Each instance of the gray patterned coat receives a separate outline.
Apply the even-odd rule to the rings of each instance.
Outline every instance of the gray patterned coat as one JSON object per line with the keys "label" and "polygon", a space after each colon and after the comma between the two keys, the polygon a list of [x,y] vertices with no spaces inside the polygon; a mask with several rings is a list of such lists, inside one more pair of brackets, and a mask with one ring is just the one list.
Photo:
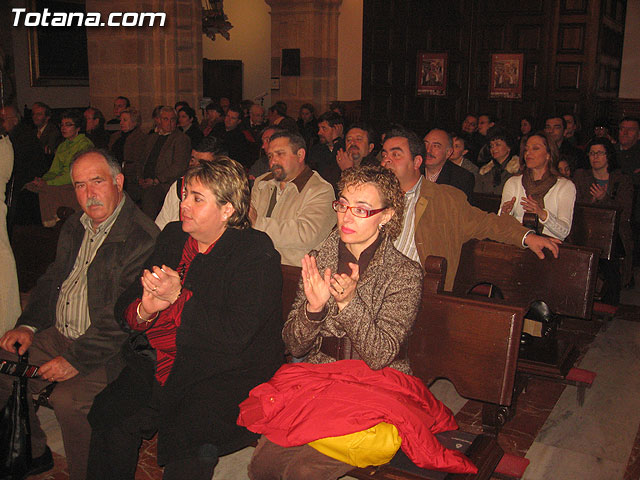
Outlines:
{"label": "gray patterned coat", "polygon": [[[389,366],[410,375],[411,371],[406,354],[396,359],[409,338],[418,310],[421,298],[423,273],[420,265],[398,252],[388,238],[384,238],[366,270],[357,284],[355,298],[340,312],[333,296],[329,299],[326,317],[319,321],[311,321],[306,314],[306,298],[300,282],[296,298],[283,330],[283,338],[290,352],[297,357],[308,355],[305,361],[312,363],[327,363],[337,360],[320,351],[323,337],[339,337],[348,336],[353,347],[362,359],[373,369],[380,369]],[[310,252],[316,258],[319,271],[323,272],[328,267],[333,272],[337,271],[339,231],[335,229],[318,251]]]}

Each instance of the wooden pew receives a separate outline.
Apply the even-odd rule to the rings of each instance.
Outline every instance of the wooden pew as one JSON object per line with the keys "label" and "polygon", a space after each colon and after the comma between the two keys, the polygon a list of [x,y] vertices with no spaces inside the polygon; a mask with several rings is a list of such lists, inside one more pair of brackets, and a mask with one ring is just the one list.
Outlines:
{"label": "wooden pew", "polygon": [[[540,260],[533,252],[514,246],[488,241],[471,240],[463,246],[459,266],[454,283],[453,293],[461,296],[469,294],[476,285],[485,283],[493,285],[501,292],[506,302],[527,307],[535,300],[544,300],[555,314],[586,319],[591,319],[597,272],[597,263],[600,253],[599,249],[561,245],[558,260],[547,251],[545,260]],[[578,396],[580,401],[588,384],[574,379],[578,369],[572,368],[579,353],[570,340],[558,340],[557,342],[528,350],[521,354],[518,363],[518,372],[524,375],[541,377],[581,387]]]}
{"label": "wooden pew", "polygon": [[[439,257],[429,257],[425,263],[426,269],[421,309],[416,321],[409,345],[409,359],[415,374],[428,384],[438,378],[448,378],[462,396],[483,402],[483,427],[488,434],[480,435],[457,431],[438,434],[440,441],[449,447],[461,449],[479,469],[478,475],[456,475],[425,471],[412,464],[401,451],[396,456],[390,464],[379,467],[357,468],[347,474],[355,478],[380,480],[419,479],[489,479],[504,453],[495,440],[495,434],[506,418],[505,407],[511,406],[516,368],[519,340],[521,332],[524,312],[523,308],[496,304],[469,298],[457,298],[450,295],[441,295],[446,271],[446,260]],[[283,267],[283,310],[288,312],[298,284],[300,270],[292,267]]]}
{"label": "wooden pew", "polygon": [[619,225],[619,216],[620,212],[614,208],[600,207],[582,203],[576,203],[574,207],[574,213],[572,227],[570,234],[564,241],[572,245],[596,248],[601,251],[600,258],[610,260],[615,252],[614,247]]}
{"label": "wooden pew", "polygon": [[283,322],[286,322],[287,318],[296,295],[301,275],[301,268],[287,265],[281,265],[283,279],[282,304]]}
{"label": "wooden pew", "polygon": [[[575,203],[571,231],[564,243],[580,246],[595,248],[601,250],[600,258],[609,260],[614,252],[615,241],[618,229],[620,212],[615,208],[595,206],[587,203]],[[497,213],[500,207],[501,198],[499,195],[491,194],[473,193],[471,204],[486,212]]]}
{"label": "wooden pew", "polygon": [[542,261],[530,250],[486,240],[470,240],[463,245],[460,261],[453,288],[453,293],[462,296],[469,294],[472,288],[481,283],[490,283],[500,288],[506,300],[510,303],[527,306],[534,300],[544,300],[556,314],[585,319],[590,319],[597,274],[597,261],[601,252],[592,248],[567,245],[560,245],[559,259],[555,259],[550,252],[545,252],[546,258]]}
{"label": "wooden pew", "polygon": [[[579,246],[585,246],[600,249],[600,260],[613,260],[621,254],[615,250],[618,233],[620,211],[614,208],[600,207],[588,204],[576,203],[574,210],[572,229],[565,242]],[[603,330],[607,325],[606,321],[614,317],[618,307],[598,302],[594,302],[593,312],[595,317],[604,319]]]}
{"label": "wooden pew", "polygon": [[498,213],[501,203],[501,196],[493,194],[489,194],[481,193],[474,192],[471,197],[470,203],[474,206],[486,212],[491,213]]}
{"label": "wooden pew", "polygon": [[495,434],[507,418],[507,410],[512,401],[519,343],[524,313],[524,308],[495,304],[468,298],[463,299],[447,295],[436,295],[424,290],[421,311],[417,318],[409,346],[409,357],[413,372],[427,384],[438,378],[446,378],[454,384],[459,394],[464,397],[483,402],[483,430],[492,434],[475,435],[462,431],[446,432],[437,436],[440,441],[451,448],[459,446],[480,470],[477,475],[458,475],[427,471],[414,466],[400,450],[388,465],[354,469],[347,474],[358,479],[392,480],[407,479],[482,479],[491,477],[503,454],[495,439]]}

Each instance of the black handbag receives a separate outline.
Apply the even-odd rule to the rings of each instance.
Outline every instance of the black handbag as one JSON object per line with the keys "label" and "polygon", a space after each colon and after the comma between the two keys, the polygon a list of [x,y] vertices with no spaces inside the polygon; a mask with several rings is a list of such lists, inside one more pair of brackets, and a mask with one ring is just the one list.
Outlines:
{"label": "black handbag", "polygon": [[[7,403],[0,413],[0,479],[21,479],[25,477],[30,468],[32,460],[31,443],[31,436],[28,405],[27,379],[24,375],[15,379],[12,392],[8,399]],[[28,352],[18,358],[19,365],[28,365]]]}

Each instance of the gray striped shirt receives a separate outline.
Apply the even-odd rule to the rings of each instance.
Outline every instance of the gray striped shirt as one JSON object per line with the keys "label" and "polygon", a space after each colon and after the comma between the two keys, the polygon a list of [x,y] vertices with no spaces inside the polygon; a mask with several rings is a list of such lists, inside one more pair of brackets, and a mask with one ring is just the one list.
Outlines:
{"label": "gray striped shirt", "polygon": [[67,278],[62,284],[56,307],[56,327],[63,336],[70,339],[75,339],[84,334],[90,325],[90,320],[87,290],[87,271],[98,250],[108,235],[120,212],[125,201],[124,196],[112,214],[94,230],[89,216],[85,213],[81,216],[80,221],[86,230],[73,269]]}
{"label": "gray striped shirt", "polygon": [[417,201],[419,197],[422,182],[424,178],[422,174],[414,187],[405,193],[405,211],[402,231],[394,243],[396,249],[411,259],[419,263],[421,262],[416,248],[414,235],[415,231],[415,209]]}

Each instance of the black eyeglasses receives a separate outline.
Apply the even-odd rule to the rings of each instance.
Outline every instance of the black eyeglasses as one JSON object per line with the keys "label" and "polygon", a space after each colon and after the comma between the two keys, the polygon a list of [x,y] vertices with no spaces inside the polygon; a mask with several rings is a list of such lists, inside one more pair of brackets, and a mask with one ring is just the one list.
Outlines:
{"label": "black eyeglasses", "polygon": [[385,210],[386,207],[378,209],[369,210],[361,207],[355,207],[346,205],[337,200],[331,203],[334,210],[339,213],[346,213],[349,209],[353,215],[360,218],[367,218],[377,214]]}

